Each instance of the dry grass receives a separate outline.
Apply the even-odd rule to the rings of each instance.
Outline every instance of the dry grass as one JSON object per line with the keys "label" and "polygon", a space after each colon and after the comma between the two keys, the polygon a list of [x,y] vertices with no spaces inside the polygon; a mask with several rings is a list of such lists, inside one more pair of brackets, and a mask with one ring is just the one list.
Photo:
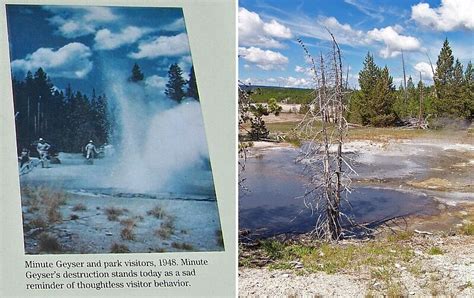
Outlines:
{"label": "dry grass", "polygon": [[467,223],[463,224],[460,230],[461,232],[461,234],[468,236],[474,236],[474,224],[469,222],[470,223]]}
{"label": "dry grass", "polygon": [[106,214],[109,221],[118,221],[120,216],[121,216],[126,212],[125,209],[118,208],[113,206],[110,206],[105,209],[105,214]]}
{"label": "dry grass", "polygon": [[81,211],[86,211],[87,209],[87,208],[84,204],[80,203],[76,204],[74,207],[73,205],[72,211],[76,211],[74,212]]}
{"label": "dry grass", "polygon": [[162,219],[166,214],[166,213],[162,207],[157,205],[152,209],[148,211],[147,210],[147,215],[154,216],[155,218]]}
{"label": "dry grass", "polygon": [[176,249],[189,251],[194,250],[194,248],[191,244],[185,243],[172,242],[171,246]]}
{"label": "dry grass", "polygon": [[129,253],[131,252],[129,248],[125,245],[121,244],[113,243],[111,247],[111,253]]}
{"label": "dry grass", "polygon": [[29,223],[32,228],[46,228],[48,227],[48,223],[41,217],[40,216],[33,218]]}
{"label": "dry grass", "polygon": [[164,239],[169,239],[174,232],[175,231],[174,220],[175,220],[174,217],[167,215],[164,219],[159,228],[155,231],[155,235],[160,237]]}
{"label": "dry grass", "polygon": [[123,220],[122,221],[121,219],[120,224],[127,227],[131,227],[132,228],[137,226],[136,223],[136,221],[132,218],[128,218]]}
{"label": "dry grass", "polygon": [[57,239],[53,236],[47,233],[43,233],[38,236],[39,241],[38,245],[39,247],[39,251],[42,252],[54,253],[58,253],[62,251],[61,247]]}
{"label": "dry grass", "polygon": [[133,231],[133,227],[127,226],[121,230],[121,238],[125,240],[135,240],[136,237]]}
{"label": "dry grass", "polygon": [[62,220],[61,209],[60,211],[61,206],[65,205],[67,201],[68,197],[67,193],[57,190],[50,189],[43,187],[39,187],[35,188],[31,187],[26,187],[21,190],[23,205],[28,206],[27,213],[38,213],[46,218],[49,223],[59,222]]}

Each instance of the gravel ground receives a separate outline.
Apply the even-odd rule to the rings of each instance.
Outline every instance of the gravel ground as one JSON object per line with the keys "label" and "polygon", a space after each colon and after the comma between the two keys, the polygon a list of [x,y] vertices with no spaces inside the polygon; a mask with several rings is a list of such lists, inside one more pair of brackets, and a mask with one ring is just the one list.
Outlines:
{"label": "gravel ground", "polygon": [[[398,273],[395,282],[401,284],[400,293],[405,296],[420,297],[440,296],[461,297],[474,297],[474,236],[451,236],[447,237],[435,236],[415,236],[411,244],[416,255],[410,263],[419,265],[418,273],[401,266],[394,268]],[[239,297],[313,297],[317,296],[332,297],[366,297],[367,295],[382,296],[387,294],[381,282],[370,278],[369,273],[362,271],[340,274],[327,274],[322,272],[309,274],[304,273],[304,269],[284,270],[271,270],[267,268],[241,268],[239,270]],[[434,245],[442,249],[443,254],[437,255],[430,255],[426,253],[426,248]]]}

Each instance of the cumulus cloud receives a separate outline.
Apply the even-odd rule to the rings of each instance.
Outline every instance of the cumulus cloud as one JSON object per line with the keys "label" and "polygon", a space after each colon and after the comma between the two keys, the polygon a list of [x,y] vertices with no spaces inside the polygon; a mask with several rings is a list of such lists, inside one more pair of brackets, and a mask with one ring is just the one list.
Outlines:
{"label": "cumulus cloud", "polygon": [[471,0],[442,0],[440,6],[432,9],[428,3],[422,3],[412,6],[411,10],[411,18],[421,25],[440,31],[450,31],[458,29],[474,30],[474,19],[473,15],[474,9],[474,2]]}
{"label": "cumulus cloud", "polygon": [[161,29],[168,31],[182,31],[185,29],[185,25],[184,18],[180,18],[167,25],[163,26],[163,28]]}
{"label": "cumulus cloud", "polygon": [[249,78],[242,80],[246,84],[257,85],[272,86],[276,86],[290,88],[310,88],[314,87],[312,80],[305,78],[301,78],[290,76],[286,77],[278,77],[262,78]]}
{"label": "cumulus cloud", "polygon": [[180,58],[178,62],[179,67],[182,69],[183,73],[183,77],[185,77],[189,76],[189,71],[192,65],[192,60],[191,56],[187,55]]}
{"label": "cumulus cloud", "polygon": [[401,27],[397,26],[393,27],[390,26],[380,29],[375,28],[367,33],[370,38],[375,41],[381,42],[386,46],[380,51],[380,55],[385,58],[394,57],[398,55],[403,51],[415,51],[421,49],[421,43],[415,37],[402,35],[399,32],[401,31]]}
{"label": "cumulus cloud", "polygon": [[152,75],[152,76],[146,78],[145,83],[147,85],[154,88],[161,89],[165,89],[168,80],[167,78],[156,75]]}
{"label": "cumulus cloud", "polygon": [[57,33],[67,38],[74,38],[95,33],[98,26],[115,21],[120,17],[114,14],[111,8],[103,7],[77,7],[73,9],[68,9],[66,10],[60,7],[49,6],[44,8],[54,13],[56,15],[48,19],[51,25],[57,26]]}
{"label": "cumulus cloud", "polygon": [[140,59],[144,58],[149,59],[155,58],[161,56],[178,56],[190,53],[189,50],[188,38],[186,33],[181,33],[174,36],[160,36],[150,40],[140,42],[138,46],[138,51],[129,54],[129,57],[136,59]]}
{"label": "cumulus cloud", "polygon": [[144,35],[151,31],[150,29],[146,28],[140,28],[133,26],[128,26],[120,31],[119,33],[114,33],[107,29],[102,29],[97,32],[94,39],[95,43],[94,48],[101,50],[110,50],[115,49],[127,44],[132,44],[139,40]]}
{"label": "cumulus cloud", "polygon": [[302,73],[306,75],[308,78],[312,78],[314,75],[314,73],[311,67],[303,67],[299,65],[296,65],[294,70],[298,73]]}
{"label": "cumulus cloud", "polygon": [[[433,77],[433,73],[430,64],[425,62],[420,62],[415,65],[414,64],[414,68],[419,74],[421,71],[422,78],[425,79],[432,79]],[[436,71],[436,65],[432,66],[434,67]]]}
{"label": "cumulus cloud", "polygon": [[90,48],[81,43],[74,42],[68,44],[63,47],[56,50],[49,48],[40,48],[34,52],[28,55],[23,59],[14,60],[11,65],[14,71],[22,71],[20,72],[35,71],[41,67],[47,72],[50,77],[79,78],[83,78],[92,70],[93,64],[90,58],[92,54]]}
{"label": "cumulus cloud", "polygon": [[242,46],[255,46],[267,48],[282,48],[283,44],[277,39],[288,39],[293,37],[290,29],[275,20],[271,20],[270,22],[264,22],[257,13],[249,11],[244,8],[239,8],[238,22],[239,38],[239,44]]}
{"label": "cumulus cloud", "polygon": [[283,69],[288,63],[288,58],[280,53],[269,50],[263,50],[259,48],[255,47],[246,48],[244,47],[239,47],[239,56],[243,59],[254,64],[261,69],[266,70]]}

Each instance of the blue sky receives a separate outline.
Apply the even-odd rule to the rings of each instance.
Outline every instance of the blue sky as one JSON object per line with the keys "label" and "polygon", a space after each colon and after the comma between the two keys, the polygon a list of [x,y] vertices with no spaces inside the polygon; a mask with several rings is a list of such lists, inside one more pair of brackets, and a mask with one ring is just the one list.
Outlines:
{"label": "blue sky", "polygon": [[182,10],[178,8],[93,7],[89,6],[53,6],[7,5],[7,21],[9,36],[10,54],[12,73],[21,80],[28,70],[35,72],[39,67],[43,67],[57,88],[64,90],[69,82],[73,89],[90,95],[94,87],[97,93],[107,93],[107,80],[128,78],[134,63],[138,63],[145,75],[145,84],[163,93],[167,78],[167,72],[171,63],[178,63],[183,71],[183,76],[187,79],[192,62]]}
{"label": "blue sky", "polygon": [[474,1],[470,0],[413,1],[365,0],[285,0],[281,1],[259,0],[241,0],[239,4],[239,80],[257,85],[268,85],[290,87],[313,87],[312,82],[303,50],[295,39],[301,38],[313,56],[327,52],[329,47],[327,28],[334,34],[342,50],[344,68],[349,67],[349,84],[353,87],[357,87],[358,74],[362,67],[364,58],[369,51],[373,54],[377,64],[381,66],[387,65],[394,79],[394,83],[397,88],[403,78],[401,55],[403,50],[407,75],[418,79],[421,71],[424,82],[432,85],[432,74],[427,53],[435,66],[444,39],[448,38],[455,58],[459,58],[464,67],[474,57]]}

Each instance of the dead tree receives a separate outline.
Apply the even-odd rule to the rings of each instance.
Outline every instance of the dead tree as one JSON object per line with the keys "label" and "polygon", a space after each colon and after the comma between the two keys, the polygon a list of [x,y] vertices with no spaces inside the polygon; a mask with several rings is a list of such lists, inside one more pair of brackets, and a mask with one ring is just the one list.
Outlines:
{"label": "dead tree", "polygon": [[424,124],[423,111],[423,86],[422,75],[420,71],[420,78],[419,89],[420,87],[419,96],[419,110],[418,125],[421,129]]}
{"label": "dead tree", "polygon": [[[346,109],[342,62],[340,48],[332,33],[328,31],[331,37],[332,51],[324,57],[321,53],[318,66],[314,63],[314,59],[301,41],[299,41],[309,59],[313,63],[312,68],[317,97],[313,100],[312,104],[319,104],[321,111],[316,112],[309,110],[298,127],[302,134],[308,138],[308,142],[304,145],[299,160],[306,164],[306,170],[310,178],[307,190],[303,197],[306,206],[310,208],[317,217],[313,233],[316,237],[329,240],[340,240],[343,234],[342,221],[345,217],[351,222],[350,218],[342,212],[341,207],[342,202],[348,199],[346,195],[350,190],[350,174],[354,171],[349,161],[343,154],[344,139],[347,134],[347,122],[344,115]],[[334,124],[324,120],[331,118],[331,113],[334,120]]]}
{"label": "dead tree", "polygon": [[406,112],[407,111],[408,97],[407,83],[406,78],[405,64],[403,51],[401,51],[402,65],[403,70],[403,74],[404,92],[404,112]]}
{"label": "dead tree", "polygon": [[243,141],[240,136],[240,132],[244,131],[248,132],[244,125],[250,121],[251,117],[250,112],[251,102],[249,92],[250,86],[247,85],[239,81],[238,94],[238,126],[239,131],[238,154],[238,159],[239,172],[238,185],[242,190],[246,190],[244,183],[245,179],[243,175],[247,158],[247,154],[249,145],[247,142]]}

